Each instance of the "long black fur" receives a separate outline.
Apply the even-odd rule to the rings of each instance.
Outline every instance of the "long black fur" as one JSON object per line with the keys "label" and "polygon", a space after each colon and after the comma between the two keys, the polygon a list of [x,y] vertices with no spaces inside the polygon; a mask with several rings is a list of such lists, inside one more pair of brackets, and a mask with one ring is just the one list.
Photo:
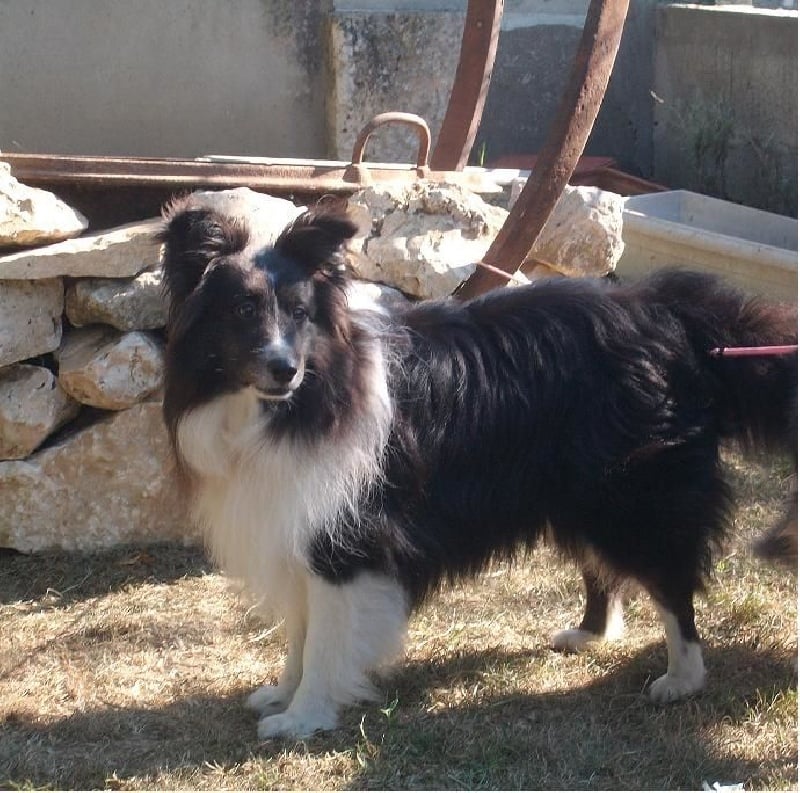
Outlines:
{"label": "long black fur", "polygon": [[587,281],[551,281],[530,287],[499,291],[465,304],[453,302],[423,304],[396,318],[395,332],[402,331],[402,353],[390,373],[397,414],[386,466],[386,482],[365,512],[375,520],[367,549],[361,531],[334,553],[324,538],[314,558],[317,571],[335,581],[369,565],[398,575],[416,603],[441,581],[480,571],[494,555],[509,555],[540,538],[548,527],[558,547],[580,557],[588,547],[619,576],[637,578],[671,607],[701,586],[713,549],[727,526],[732,499],[719,463],[719,446],[724,439],[787,448],[794,442],[785,429],[785,397],[796,374],[796,358],[741,363],[711,358],[708,351],[719,345],[787,342],[795,333],[790,312],[778,317],[761,304],[725,287],[712,277],[675,271],[626,288]]}

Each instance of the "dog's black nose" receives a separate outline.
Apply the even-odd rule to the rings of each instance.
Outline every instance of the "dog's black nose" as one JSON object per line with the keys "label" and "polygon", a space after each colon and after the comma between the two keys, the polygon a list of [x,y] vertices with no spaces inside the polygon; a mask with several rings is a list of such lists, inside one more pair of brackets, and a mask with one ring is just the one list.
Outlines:
{"label": "dog's black nose", "polygon": [[288,383],[293,379],[297,372],[297,368],[291,360],[284,358],[276,358],[267,362],[267,366],[270,373],[276,382],[283,384]]}

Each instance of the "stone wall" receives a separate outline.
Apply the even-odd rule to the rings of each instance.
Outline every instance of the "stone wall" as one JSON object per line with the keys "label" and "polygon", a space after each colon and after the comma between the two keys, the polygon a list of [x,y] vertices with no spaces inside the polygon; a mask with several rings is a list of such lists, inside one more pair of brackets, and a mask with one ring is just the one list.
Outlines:
{"label": "stone wall", "polygon": [[153,221],[0,257],[0,546],[26,551],[48,548],[90,548],[122,542],[183,537],[191,533],[176,497],[167,439],[162,426],[159,396],[162,378],[164,312]]}
{"label": "stone wall", "polygon": [[[129,542],[197,538],[180,498],[161,410],[166,313],[156,235],[162,221],[153,219],[74,238],[75,227],[51,228],[43,241],[59,236],[71,238],[0,255],[0,548],[34,551],[54,548],[89,549]],[[409,298],[445,297],[475,270],[509,213],[454,185],[420,183],[367,188],[351,197],[349,210],[362,231],[352,242],[349,259],[356,276],[348,296],[353,305],[394,305]],[[603,274],[614,268],[621,252],[622,198],[588,188],[569,188],[531,254],[536,276]],[[246,218],[253,242],[267,246],[301,209],[288,201],[242,189],[192,194],[192,203]],[[21,227],[47,226],[26,215],[0,241],[0,249],[11,246]],[[13,196],[28,195],[28,189],[7,177],[8,206],[21,205]],[[54,215],[70,218],[62,205]],[[25,237],[29,246],[37,240],[28,233]]]}
{"label": "stone wall", "polygon": [[[0,297],[0,546],[28,552],[52,548],[95,548],[127,542],[196,538],[176,486],[172,456],[161,413],[166,311],[156,237],[160,218],[8,253],[24,227],[27,246],[58,236],[73,237],[81,228],[51,229],[49,237],[31,232],[39,217],[66,214],[66,208],[49,196],[57,211],[18,218],[15,227],[0,235]],[[242,190],[198,195],[196,200],[250,214],[267,242],[299,211],[291,202]],[[5,176],[7,205],[24,205],[28,189]],[[10,219],[12,212],[0,213],[0,221]]]}

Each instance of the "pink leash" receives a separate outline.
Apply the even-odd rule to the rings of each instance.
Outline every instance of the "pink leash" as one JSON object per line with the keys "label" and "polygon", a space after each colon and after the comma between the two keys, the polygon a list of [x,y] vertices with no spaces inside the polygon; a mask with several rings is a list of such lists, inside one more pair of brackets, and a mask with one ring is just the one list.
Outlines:
{"label": "pink leash", "polygon": [[764,356],[773,356],[795,354],[798,352],[798,345],[776,345],[772,346],[736,347],[717,347],[710,350],[709,354],[715,357],[741,357]]}

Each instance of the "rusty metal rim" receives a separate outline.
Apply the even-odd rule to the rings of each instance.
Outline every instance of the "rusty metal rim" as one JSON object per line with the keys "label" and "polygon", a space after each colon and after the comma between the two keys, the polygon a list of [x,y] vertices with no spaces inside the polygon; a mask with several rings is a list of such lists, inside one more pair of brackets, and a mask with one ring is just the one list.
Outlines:
{"label": "rusty metal rim", "polygon": [[448,104],[431,159],[431,167],[437,170],[456,171],[465,167],[474,142],[482,115],[494,65],[503,13],[504,0],[469,0],[462,37],[459,60]]}
{"label": "rusty metal rim", "polygon": [[[484,262],[504,272],[514,272],[526,259],[570,178],[584,149],[604,96],[617,53],[630,0],[590,0],[582,36],[566,88],[547,138],[524,188],[503,226],[484,257]],[[503,280],[488,268],[479,268],[454,294],[461,299],[473,297],[501,284]]]}
{"label": "rusty metal rim", "polygon": [[487,179],[476,172],[439,172],[408,165],[403,167],[374,165],[366,163],[357,165],[309,161],[305,164],[299,161],[272,164],[235,161],[194,160],[163,158],[136,158],[2,153],[0,160],[9,164],[15,177],[33,186],[67,184],[95,187],[152,187],[156,186],[195,187],[228,187],[247,186],[259,190],[352,193],[371,183],[407,181],[412,182],[424,178],[461,183],[468,187],[484,189]]}

